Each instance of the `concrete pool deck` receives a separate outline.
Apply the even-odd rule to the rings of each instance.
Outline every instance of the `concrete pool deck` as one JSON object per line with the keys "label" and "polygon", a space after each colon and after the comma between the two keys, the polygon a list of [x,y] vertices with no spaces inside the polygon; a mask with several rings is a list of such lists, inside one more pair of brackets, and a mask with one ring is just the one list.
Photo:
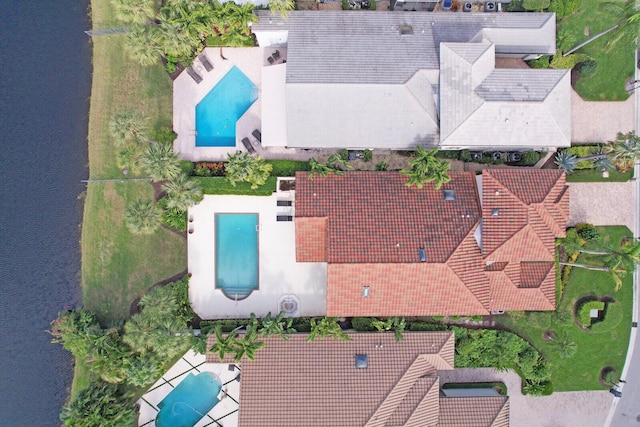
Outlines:
{"label": "concrete pool deck", "polygon": [[[240,365],[235,365],[233,371],[229,369],[230,365],[226,363],[206,363],[205,355],[198,354],[191,349],[163,375],[137,402],[139,408],[138,426],[155,427],[155,420],[159,411],[158,404],[190,373],[196,375],[202,372],[212,372],[217,376],[223,386],[218,396],[219,402],[193,427],[201,427],[215,425],[236,426],[238,421],[238,412],[240,396],[240,383],[236,379],[240,372]],[[214,422],[220,420],[220,425]]]}
{"label": "concrete pool deck", "polygon": [[[245,137],[249,137],[253,141],[251,133],[254,129],[260,129],[261,106],[261,96],[262,68],[266,59],[263,58],[264,49],[259,47],[249,48],[223,48],[222,53],[226,59],[222,59],[220,55],[220,48],[216,47],[205,48],[203,53],[214,67],[211,71],[207,71],[197,58],[194,62],[193,67],[203,79],[201,83],[196,83],[186,72],[182,72],[173,83],[173,115],[174,131],[179,135],[174,143],[174,149],[182,159],[195,161],[225,159],[228,153],[233,153],[237,150],[244,150],[241,140]],[[258,98],[236,123],[236,147],[196,147],[195,142],[196,133],[195,112],[195,107],[235,65],[258,87]]]}
{"label": "concrete pool deck", "polygon": [[[285,300],[297,302],[297,312],[290,315],[297,317],[306,316],[324,316],[326,312],[326,289],[327,267],[326,263],[296,263],[295,236],[295,221],[276,221],[277,215],[293,215],[293,207],[277,206],[277,200],[287,200],[294,201],[294,192],[279,192],[268,196],[206,195],[202,202],[190,208],[188,214],[189,220],[188,247],[189,296],[193,309],[202,319],[247,318],[253,313],[262,318],[269,312],[276,314],[281,311],[281,305]],[[245,299],[236,301],[225,296],[221,290],[215,288],[215,231],[214,218],[216,213],[259,213],[259,289],[255,290]]]}

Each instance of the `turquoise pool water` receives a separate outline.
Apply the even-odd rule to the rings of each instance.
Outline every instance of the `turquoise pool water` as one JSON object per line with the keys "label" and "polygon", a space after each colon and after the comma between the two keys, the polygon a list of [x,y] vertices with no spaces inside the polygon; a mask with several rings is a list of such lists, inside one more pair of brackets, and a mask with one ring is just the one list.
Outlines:
{"label": "turquoise pool water", "polygon": [[221,389],[221,384],[219,380],[213,373],[207,372],[203,372],[196,375],[189,373],[186,378],[175,387],[157,406],[161,409],[156,416],[155,425],[158,427],[192,427],[212,409],[219,401],[217,397]]}
{"label": "turquoise pool water", "polygon": [[207,146],[236,146],[236,121],[245,113],[258,97],[258,89],[252,81],[238,68],[234,66],[202,100],[196,107],[196,146],[200,147]]}
{"label": "turquoise pool water", "polygon": [[226,296],[232,299],[241,299],[246,297],[254,290],[258,288],[259,279],[258,274],[259,261],[258,254],[258,214],[254,213],[231,214],[218,212],[215,216],[215,284],[217,288],[222,289]]}

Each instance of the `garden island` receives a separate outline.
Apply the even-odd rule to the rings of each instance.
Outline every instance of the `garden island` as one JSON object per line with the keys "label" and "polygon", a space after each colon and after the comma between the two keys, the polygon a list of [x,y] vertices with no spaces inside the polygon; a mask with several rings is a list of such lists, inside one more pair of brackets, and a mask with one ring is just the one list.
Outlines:
{"label": "garden island", "polygon": [[[190,0],[92,0],[93,81],[89,130],[90,179],[87,188],[82,238],[83,307],[62,312],[51,324],[51,335],[77,358],[73,387],[60,419],[68,426],[356,426],[537,425],[534,420],[603,423],[613,398],[606,390],[619,383],[629,343],[633,301],[633,273],[640,258],[640,243],[634,237],[633,168],[640,157],[640,140],[634,131],[634,104],[627,91],[633,75],[637,12],[631,3],[616,1],[598,7],[595,0],[513,0],[509,3],[363,0],[336,2],[274,0],[261,4]],[[588,392],[579,402],[571,392]]]}

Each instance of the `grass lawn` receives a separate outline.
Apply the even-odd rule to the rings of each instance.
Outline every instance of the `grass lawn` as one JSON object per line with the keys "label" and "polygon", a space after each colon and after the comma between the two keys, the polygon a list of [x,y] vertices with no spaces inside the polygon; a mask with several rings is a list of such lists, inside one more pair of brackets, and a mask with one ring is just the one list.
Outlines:
{"label": "grass lawn", "polygon": [[622,173],[615,170],[609,172],[609,178],[603,178],[602,173],[594,169],[582,169],[580,170],[575,170],[567,175],[567,181],[570,182],[625,182],[630,180],[633,175],[633,170]]}
{"label": "grass lawn", "polygon": [[[614,282],[608,273],[588,270],[573,267],[561,298],[558,304],[556,313],[544,312],[530,312],[520,319],[508,317],[497,319],[499,323],[531,342],[550,362],[551,376],[554,391],[602,390],[598,377],[601,369],[606,366],[612,366],[620,373],[623,367],[630,335],[632,303],[632,274],[627,275],[620,290],[616,292]],[[587,295],[601,297],[608,296],[614,298],[617,306],[609,312],[603,321],[593,326],[590,331],[585,331],[574,323],[573,312],[574,305],[578,299]],[[557,334],[566,333],[570,340],[577,344],[577,351],[574,356],[566,359],[561,358],[553,351],[553,347],[543,339],[544,330],[553,330]],[[613,242],[619,243],[623,237],[632,235],[628,228],[620,225],[610,227],[599,227],[608,237]]]}
{"label": "grass lawn", "polygon": [[269,177],[264,185],[261,186],[254,190],[251,189],[251,184],[244,182],[239,182],[233,187],[225,177],[194,177],[199,183],[203,190],[204,194],[224,195],[229,194],[267,196],[276,191],[277,177]]}
{"label": "grass lawn", "polygon": [[[634,67],[634,50],[632,46],[621,44],[607,51],[604,46],[608,38],[607,34],[577,51],[588,55],[598,62],[598,67],[595,74],[578,80],[574,87],[583,99],[595,101],[619,101],[627,99],[629,95],[624,88],[624,81],[633,75]],[[565,31],[569,33],[574,46],[584,41],[590,37],[608,28],[616,23],[616,18],[609,15],[599,9],[600,0],[582,0],[581,9],[576,13],[563,19],[558,24],[558,32]],[[585,36],[585,27],[589,27],[590,36]]]}

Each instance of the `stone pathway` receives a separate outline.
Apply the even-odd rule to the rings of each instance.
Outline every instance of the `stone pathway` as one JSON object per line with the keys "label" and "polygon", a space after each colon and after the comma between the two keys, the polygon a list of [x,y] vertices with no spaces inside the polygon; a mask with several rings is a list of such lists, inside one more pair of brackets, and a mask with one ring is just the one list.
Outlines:
{"label": "stone pathway", "polygon": [[521,395],[521,379],[515,372],[511,371],[500,372],[492,368],[480,368],[476,369],[458,368],[452,371],[438,371],[441,385],[448,383],[483,382],[502,382],[507,386],[510,403],[510,425],[517,427],[599,427],[604,424],[613,396],[607,391],[594,391],[554,393],[550,396],[534,397]]}
{"label": "stone pathway", "polygon": [[618,132],[625,133],[633,129],[634,123],[634,98],[630,97],[626,101],[618,102],[592,102],[584,101],[572,88],[571,95],[572,139],[572,143],[603,142],[610,141],[615,139]]}

